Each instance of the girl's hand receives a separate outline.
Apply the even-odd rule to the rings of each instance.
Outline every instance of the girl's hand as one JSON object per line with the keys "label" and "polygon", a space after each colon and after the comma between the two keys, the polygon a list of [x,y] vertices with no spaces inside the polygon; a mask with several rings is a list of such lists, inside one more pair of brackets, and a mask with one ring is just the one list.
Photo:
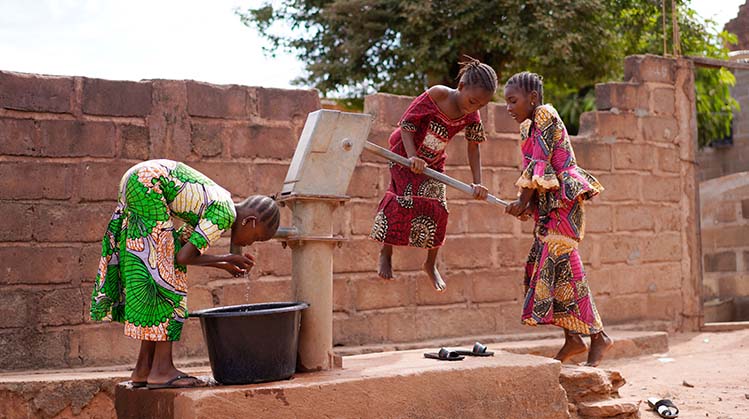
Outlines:
{"label": "girl's hand", "polygon": [[410,169],[413,173],[418,174],[424,173],[423,172],[425,168],[426,168],[427,164],[423,159],[414,156],[409,158],[410,164]]}
{"label": "girl's hand", "polygon": [[243,255],[229,254],[224,256],[223,264],[222,268],[234,276],[239,277],[243,276],[249,273],[255,263],[253,256],[247,253]]}
{"label": "girl's hand", "polygon": [[527,205],[523,204],[520,200],[515,200],[508,205],[505,209],[505,213],[507,213],[513,216],[518,217],[525,213],[526,209],[527,209]]}
{"label": "girl's hand", "polygon": [[488,189],[482,185],[473,183],[471,185],[473,189],[473,195],[474,199],[479,200],[486,200],[486,199],[488,195]]}

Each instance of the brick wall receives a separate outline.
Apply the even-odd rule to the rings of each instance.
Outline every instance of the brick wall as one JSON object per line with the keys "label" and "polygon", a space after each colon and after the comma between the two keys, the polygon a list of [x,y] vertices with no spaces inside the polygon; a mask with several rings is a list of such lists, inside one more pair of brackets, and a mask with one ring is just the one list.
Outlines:
{"label": "brick wall", "polygon": [[730,50],[749,50],[749,0],[739,7],[739,9],[737,16],[725,24],[724,30],[732,33],[736,35],[738,41],[736,45],[729,45]]}
{"label": "brick wall", "polygon": [[[744,320],[749,319],[749,257],[749,190],[749,172],[742,172],[710,180],[700,184],[703,262],[703,297],[706,302],[706,321]],[[707,311],[713,311],[712,318],[708,318]]]}
{"label": "brick wall", "polygon": [[[186,161],[229,189],[238,198],[250,193],[278,193],[306,114],[320,106],[315,92],[211,85],[194,82],[159,80],[138,83],[0,73],[0,208],[9,221],[0,238],[0,319],[1,369],[89,366],[132,362],[138,342],[125,339],[119,326],[91,323],[87,318],[88,302],[97,261],[98,243],[114,204],[117,181],[126,168],[141,159],[164,157]],[[690,62],[639,55],[626,59],[626,82],[598,85],[598,111],[583,115],[581,135],[572,141],[580,164],[598,176],[608,190],[588,207],[588,233],[581,250],[601,314],[607,324],[656,320],[667,322],[672,328],[695,329],[699,314],[699,253],[696,209],[694,92]],[[448,240],[438,260],[449,287],[445,293],[435,293],[419,270],[425,251],[397,248],[394,258],[397,281],[378,280],[375,271],[378,246],[367,238],[375,208],[390,179],[385,162],[365,152],[348,189],[352,199],[336,215],[337,230],[351,238],[334,256],[334,343],[339,346],[409,342],[437,338],[535,331],[519,324],[522,290],[522,268],[531,240],[531,227],[504,215],[502,209],[473,201],[450,190]],[[229,278],[220,271],[190,268],[189,308],[290,299],[290,253],[274,241],[253,246],[259,262],[249,281]],[[519,169],[518,125],[510,119],[502,105],[491,104],[481,112],[490,140],[482,147],[483,183],[503,198],[513,198]],[[366,98],[365,110],[376,117],[369,140],[383,145],[411,98],[380,94]],[[471,179],[461,135],[450,144],[447,173],[467,182]],[[205,355],[198,321],[190,321],[177,348],[179,357]]]}

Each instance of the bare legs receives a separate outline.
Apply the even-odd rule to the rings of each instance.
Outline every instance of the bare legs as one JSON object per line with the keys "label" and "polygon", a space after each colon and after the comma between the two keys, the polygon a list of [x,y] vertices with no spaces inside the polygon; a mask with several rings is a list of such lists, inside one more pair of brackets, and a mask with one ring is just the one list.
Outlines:
{"label": "bare legs", "polygon": [[[591,335],[590,349],[588,352],[588,358],[585,365],[595,367],[599,365],[605,353],[613,344],[613,340],[603,331]],[[584,352],[588,349],[582,338],[579,334],[572,333],[565,329],[564,331],[565,337],[565,343],[554,358],[564,363],[574,356]]]}
{"label": "bare legs", "polygon": [[[173,342],[167,341],[142,341],[138,359],[131,377],[132,382],[147,382],[151,384],[163,384],[177,376],[185,374],[174,367],[173,363],[172,350]],[[193,378],[186,378],[175,381],[173,384],[177,386],[187,386],[199,384],[197,380]]]}
{"label": "bare legs", "polygon": [[[437,291],[445,291],[446,285],[439,272],[436,265],[436,261],[439,248],[428,249],[427,258],[422,268],[432,282]],[[381,249],[379,257],[378,274],[381,278],[389,280],[393,279],[392,264],[392,258],[393,246],[391,245],[385,244]]]}

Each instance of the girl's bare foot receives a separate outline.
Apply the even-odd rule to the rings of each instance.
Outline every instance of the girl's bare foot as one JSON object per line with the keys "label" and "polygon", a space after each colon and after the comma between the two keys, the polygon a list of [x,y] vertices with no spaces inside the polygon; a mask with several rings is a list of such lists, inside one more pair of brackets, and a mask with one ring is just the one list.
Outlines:
{"label": "girl's bare foot", "polygon": [[591,336],[591,340],[590,349],[586,366],[597,367],[600,363],[604,355],[613,344],[613,340],[602,331]]}
{"label": "girl's bare foot", "polygon": [[394,279],[392,271],[392,246],[388,245],[384,245],[381,250],[379,255],[378,276],[383,279],[390,280]]}
{"label": "girl's bare foot", "polygon": [[430,264],[427,262],[423,265],[423,269],[433,283],[433,285],[438,292],[443,292],[446,288],[446,284],[442,278],[435,264]]}
{"label": "girl's bare foot", "polygon": [[558,360],[563,363],[567,361],[576,355],[584,352],[588,349],[583,340],[578,334],[574,334],[569,332],[565,329],[565,342],[563,346],[554,358],[554,359]]}

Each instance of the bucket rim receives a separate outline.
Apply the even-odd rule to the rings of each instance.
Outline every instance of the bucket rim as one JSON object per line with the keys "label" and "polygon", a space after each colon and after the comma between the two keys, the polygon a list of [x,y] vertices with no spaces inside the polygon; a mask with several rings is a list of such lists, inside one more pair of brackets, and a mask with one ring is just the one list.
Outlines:
{"label": "bucket rim", "polygon": [[[309,304],[305,302],[287,302],[269,302],[215,307],[196,311],[189,313],[189,317],[208,318],[227,317],[250,316],[284,313],[303,310],[309,307]],[[246,310],[255,307],[270,305],[279,305],[279,307],[273,307],[256,310]],[[236,309],[245,309],[241,311],[231,311]]]}

